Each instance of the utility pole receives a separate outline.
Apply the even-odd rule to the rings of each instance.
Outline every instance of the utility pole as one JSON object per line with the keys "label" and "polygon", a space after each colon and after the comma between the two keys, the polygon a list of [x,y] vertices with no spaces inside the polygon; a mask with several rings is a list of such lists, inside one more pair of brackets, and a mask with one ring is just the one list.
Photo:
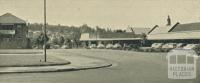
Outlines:
{"label": "utility pole", "polygon": [[43,46],[44,54],[44,59],[45,63],[47,60],[46,47],[46,39],[47,41],[46,36],[46,23],[47,25],[46,20],[46,0],[44,0],[44,48]]}

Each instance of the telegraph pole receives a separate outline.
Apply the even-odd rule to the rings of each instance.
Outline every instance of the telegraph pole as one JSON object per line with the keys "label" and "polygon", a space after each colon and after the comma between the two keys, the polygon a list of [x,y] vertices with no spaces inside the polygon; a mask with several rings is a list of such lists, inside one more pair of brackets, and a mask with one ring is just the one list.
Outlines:
{"label": "telegraph pole", "polygon": [[44,48],[43,46],[44,54],[44,59],[45,63],[47,60],[46,47],[46,39],[47,41],[46,36],[46,23],[47,25],[46,20],[46,0],[44,0]]}

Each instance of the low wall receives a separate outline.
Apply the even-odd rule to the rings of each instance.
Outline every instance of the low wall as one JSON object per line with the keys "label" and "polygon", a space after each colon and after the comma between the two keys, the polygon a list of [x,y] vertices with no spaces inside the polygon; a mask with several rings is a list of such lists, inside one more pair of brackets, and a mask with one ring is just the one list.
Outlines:
{"label": "low wall", "polygon": [[27,38],[0,38],[0,49],[23,49],[28,48],[29,44],[29,42]]}

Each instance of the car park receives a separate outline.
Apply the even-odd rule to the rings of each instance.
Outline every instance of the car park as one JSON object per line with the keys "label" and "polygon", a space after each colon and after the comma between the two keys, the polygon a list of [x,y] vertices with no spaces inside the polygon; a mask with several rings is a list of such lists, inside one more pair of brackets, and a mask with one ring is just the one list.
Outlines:
{"label": "car park", "polygon": [[150,46],[153,48],[161,48],[163,44],[164,43],[154,43]]}
{"label": "car park", "polygon": [[51,45],[50,48],[53,49],[59,49],[60,47],[60,45]]}
{"label": "car park", "polygon": [[151,51],[160,52],[162,49],[162,45],[163,47],[164,43],[153,43],[151,46],[150,52]]}
{"label": "car park", "polygon": [[153,51],[151,47],[139,47],[138,51],[147,52],[152,52]]}
{"label": "car park", "polygon": [[126,50],[138,50],[139,49],[139,45],[137,44],[131,44],[124,46],[123,49]]}
{"label": "car park", "polygon": [[113,49],[122,49],[122,46],[118,43],[116,43],[113,47]]}
{"label": "car park", "polygon": [[198,44],[188,44],[184,47],[182,48],[185,49],[193,49],[198,46],[200,45]]}
{"label": "car park", "polygon": [[162,50],[160,51],[168,52],[172,49],[176,48],[177,44],[175,43],[167,43],[162,46]]}
{"label": "car park", "polygon": [[195,51],[199,56],[200,54],[200,44],[188,44],[184,47],[182,48],[185,49],[191,49]]}
{"label": "car park", "polygon": [[102,44],[98,44],[97,48],[100,49],[104,49],[105,47],[106,46]]}
{"label": "car park", "polygon": [[113,44],[107,44],[106,47],[106,49],[112,49],[113,48]]}
{"label": "car park", "polygon": [[182,48],[187,44],[184,43],[177,43],[176,48]]}
{"label": "car park", "polygon": [[90,49],[97,48],[96,44],[91,44],[89,47]]}
{"label": "car park", "polygon": [[68,49],[71,48],[67,45],[64,45],[60,48],[64,49]]}

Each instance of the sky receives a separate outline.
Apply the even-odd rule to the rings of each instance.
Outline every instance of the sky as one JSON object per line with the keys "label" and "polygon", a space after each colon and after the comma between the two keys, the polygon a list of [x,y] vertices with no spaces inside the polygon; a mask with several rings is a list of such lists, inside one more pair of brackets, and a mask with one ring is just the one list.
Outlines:
{"label": "sky", "polygon": [[[151,28],[155,25],[166,25],[166,19],[169,14],[172,20],[172,23],[180,22],[181,23],[186,23],[199,22],[200,20],[200,0],[47,0],[47,20],[48,24],[53,24],[57,25],[58,24],[72,26],[80,26],[84,24],[88,24],[88,25],[93,27],[98,26],[106,28],[108,27],[114,29],[124,29],[128,27],[128,26],[137,27],[147,27]],[[31,23],[42,23],[43,21],[43,0],[0,0],[0,15],[2,15],[6,13],[11,13]]]}

